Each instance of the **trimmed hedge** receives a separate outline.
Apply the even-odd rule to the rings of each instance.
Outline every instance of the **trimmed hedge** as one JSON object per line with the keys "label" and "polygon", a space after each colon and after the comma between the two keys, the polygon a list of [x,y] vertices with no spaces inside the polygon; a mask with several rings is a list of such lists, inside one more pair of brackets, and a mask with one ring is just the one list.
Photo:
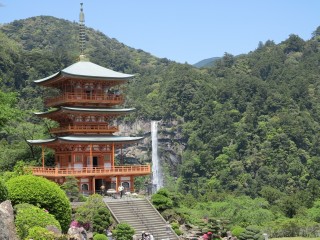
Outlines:
{"label": "trimmed hedge", "polygon": [[130,240],[132,239],[135,232],[135,231],[129,224],[125,223],[119,223],[113,231],[112,229],[112,233],[113,235],[116,239],[125,240]]}
{"label": "trimmed hedge", "polygon": [[22,203],[29,203],[44,209],[48,210],[49,213],[55,216],[55,217],[59,222],[61,226],[63,232],[67,232],[69,225],[71,221],[71,206],[69,201],[66,195],[62,189],[55,183],[44,178],[30,175],[24,175],[12,178],[6,182],[6,184],[8,191],[8,199],[10,199],[14,205]]}
{"label": "trimmed hedge", "polygon": [[[34,233],[30,231],[32,227],[40,227],[44,228],[48,226],[54,226],[61,230],[61,227],[59,223],[52,214],[51,214],[47,212],[43,209],[41,209],[33,205],[26,203],[22,203],[24,204],[19,204],[15,206],[16,213],[15,218],[15,223],[18,235],[19,235],[21,239],[23,239],[27,236]],[[36,229],[37,232],[40,229]]]}

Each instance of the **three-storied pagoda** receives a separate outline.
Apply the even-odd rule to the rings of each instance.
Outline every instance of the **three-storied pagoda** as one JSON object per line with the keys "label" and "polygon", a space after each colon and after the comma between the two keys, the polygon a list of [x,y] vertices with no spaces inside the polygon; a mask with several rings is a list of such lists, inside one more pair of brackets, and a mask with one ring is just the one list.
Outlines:
{"label": "three-storied pagoda", "polygon": [[[79,181],[79,187],[82,192],[94,193],[103,185],[108,189],[117,189],[121,185],[128,191],[134,191],[134,177],[147,175],[151,172],[150,165],[115,165],[115,149],[122,149],[127,144],[139,142],[144,137],[132,137],[115,135],[119,130],[118,126],[112,125],[114,119],[134,111],[134,108],[122,108],[116,107],[124,103],[125,98],[123,94],[117,90],[119,86],[127,82],[133,75],[113,71],[86,60],[83,55],[83,41],[82,43],[80,61],[46,78],[34,81],[38,85],[59,90],[59,95],[55,97],[46,99],[45,105],[54,109],[49,111],[35,114],[41,117],[49,118],[59,123],[59,127],[51,129],[54,138],[42,140],[28,140],[30,144],[42,146],[42,167],[33,168],[33,175],[43,176],[56,182],[62,184],[67,176],[75,176]],[[45,167],[44,150],[49,147],[55,151],[55,167]],[[81,7],[80,20],[80,39],[83,38],[83,27],[84,17]]]}

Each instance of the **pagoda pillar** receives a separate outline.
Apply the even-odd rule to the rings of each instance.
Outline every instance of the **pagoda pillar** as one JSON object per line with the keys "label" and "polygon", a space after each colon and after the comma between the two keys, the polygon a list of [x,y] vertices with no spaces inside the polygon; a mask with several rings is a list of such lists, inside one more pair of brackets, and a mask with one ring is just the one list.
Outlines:
{"label": "pagoda pillar", "polygon": [[115,165],[114,162],[115,148],[114,143],[112,143],[112,152],[111,156],[112,154],[111,159],[111,165],[112,169],[113,169]]}
{"label": "pagoda pillar", "polygon": [[44,149],[44,145],[42,145],[42,167],[44,170],[45,158]]}
{"label": "pagoda pillar", "polygon": [[93,190],[92,188],[93,194],[95,194],[95,177],[92,177],[92,186]]}
{"label": "pagoda pillar", "polygon": [[116,190],[118,193],[119,181],[119,176],[116,176]]}
{"label": "pagoda pillar", "polygon": [[130,192],[133,193],[135,191],[134,186],[134,176],[131,175],[130,178]]}
{"label": "pagoda pillar", "polygon": [[90,147],[90,163],[92,169],[93,167],[93,158],[92,149],[93,147],[91,142]]}

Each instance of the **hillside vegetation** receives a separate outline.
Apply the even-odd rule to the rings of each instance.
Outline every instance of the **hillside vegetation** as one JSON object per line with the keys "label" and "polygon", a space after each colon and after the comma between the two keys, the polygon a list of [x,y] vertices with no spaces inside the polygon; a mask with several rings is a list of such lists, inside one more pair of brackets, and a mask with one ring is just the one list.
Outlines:
{"label": "hillside vegetation", "polygon": [[[131,48],[92,29],[87,29],[86,53],[91,61],[117,71],[136,74],[135,79],[127,85],[127,105],[137,107],[137,112],[125,120],[133,122],[135,118],[148,119],[176,120],[180,123],[176,127],[182,130],[185,148],[176,181],[170,186],[172,191],[178,190],[180,196],[178,212],[186,219],[188,214],[183,206],[206,210],[195,213],[201,220],[207,214],[217,217],[229,214],[230,218],[245,207],[255,213],[249,206],[259,206],[266,211],[253,216],[246,216],[256,221],[244,221],[245,218],[233,219],[234,223],[245,227],[254,223],[265,227],[276,226],[280,218],[289,225],[290,218],[304,223],[293,222],[298,226],[311,226],[315,228],[320,220],[319,208],[320,183],[320,27],[318,27],[306,42],[294,33],[278,45],[270,40],[264,43],[259,43],[257,48],[248,54],[236,56],[226,53],[211,67],[199,69],[187,64],[179,64],[164,58],[159,59],[144,51]],[[0,109],[0,171],[11,170],[18,160],[31,161],[40,159],[39,150],[28,145],[25,140],[47,137],[49,121],[44,123],[32,116],[31,111],[42,111],[44,107],[42,103],[43,90],[35,86],[31,81],[47,76],[75,62],[78,55],[78,24],[51,17],[42,16],[12,22],[0,28]],[[233,208],[234,212],[225,213],[217,202],[221,202]],[[258,215],[266,217],[268,222],[255,219]],[[196,224],[198,220],[188,220]]]}

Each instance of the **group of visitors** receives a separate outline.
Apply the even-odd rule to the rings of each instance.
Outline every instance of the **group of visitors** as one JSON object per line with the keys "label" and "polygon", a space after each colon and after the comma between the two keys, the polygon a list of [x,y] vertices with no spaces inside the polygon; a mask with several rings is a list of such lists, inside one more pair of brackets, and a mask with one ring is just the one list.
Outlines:
{"label": "group of visitors", "polygon": [[154,240],[154,239],[153,235],[147,232],[143,231],[142,230],[142,235],[140,240]]}
{"label": "group of visitors", "polygon": [[[105,196],[107,192],[104,185],[101,185],[100,188],[100,192],[102,196]],[[121,199],[124,193],[124,188],[121,184],[118,188],[118,191],[119,193]]]}

